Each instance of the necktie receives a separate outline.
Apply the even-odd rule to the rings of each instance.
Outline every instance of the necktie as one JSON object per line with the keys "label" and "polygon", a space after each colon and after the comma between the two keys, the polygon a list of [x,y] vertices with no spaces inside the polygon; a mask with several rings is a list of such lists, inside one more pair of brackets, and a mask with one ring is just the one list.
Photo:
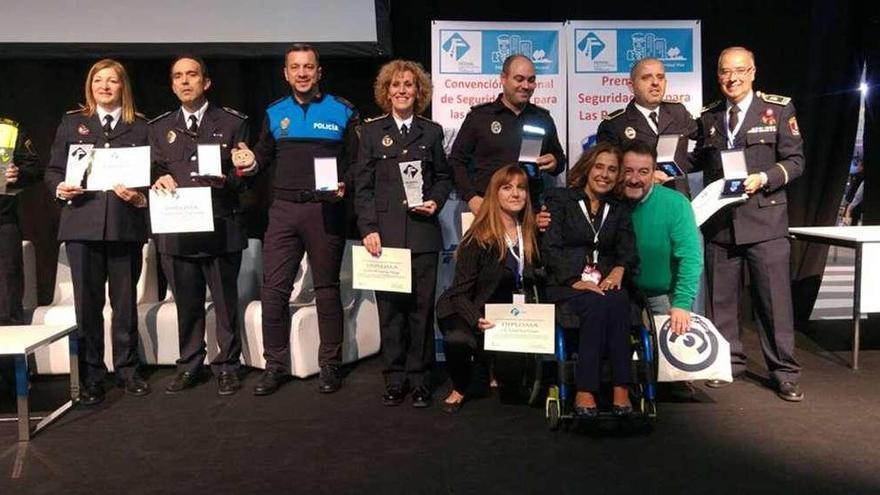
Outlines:
{"label": "necktie", "polygon": [[733,105],[729,111],[728,130],[731,135],[734,131],[738,123],[738,114],[740,110],[737,105]]}
{"label": "necktie", "polygon": [[658,116],[656,111],[651,111],[649,114],[649,118],[653,123],[655,127],[656,128],[654,129],[659,131]]}
{"label": "necktie", "polygon": [[189,118],[190,122],[189,131],[195,133],[198,131],[198,124],[197,117],[194,115],[190,115]]}
{"label": "necktie", "polygon": [[108,114],[109,115],[105,115],[104,120],[103,130],[106,135],[109,135],[112,130],[112,126],[111,125],[113,121],[113,116]]}
{"label": "necktie", "polygon": [[409,129],[407,125],[406,124],[402,124],[400,130],[402,136],[406,137],[408,134]]}

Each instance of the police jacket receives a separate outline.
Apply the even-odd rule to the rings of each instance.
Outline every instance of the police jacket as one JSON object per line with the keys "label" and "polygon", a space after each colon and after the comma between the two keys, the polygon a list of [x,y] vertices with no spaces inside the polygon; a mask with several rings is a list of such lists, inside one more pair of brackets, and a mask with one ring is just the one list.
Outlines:
{"label": "police jacket", "polygon": [[[62,207],[58,236],[58,240],[99,241],[114,241],[146,242],[147,234],[146,208],[139,208],[121,199],[112,191],[88,191],[68,202],[59,200]],[[68,153],[77,151],[73,145],[84,144],[105,148],[144,146],[149,145],[147,122],[140,114],[129,124],[120,119],[110,133],[105,135],[97,113],[87,117],[80,109],[71,111],[63,116],[52,145],[50,160],[45,176],[45,183],[53,197],[59,183],[64,182]]]}
{"label": "police jacket", "polygon": [[[804,164],[803,143],[798,126],[793,105],[790,98],[756,92],[734,139],[734,147],[743,149],[749,174],[764,172],[768,179],[767,184],[744,203],[718,212],[701,227],[707,240],[740,245],[780,238],[788,235],[788,220],[786,186],[803,173]],[[728,131],[725,123],[726,103],[722,100],[709,105],[704,108],[699,119],[699,136],[694,155],[694,165],[704,171],[704,183],[708,184],[724,177],[720,151],[728,149]]]}
{"label": "police jacket", "polygon": [[314,158],[336,158],[337,175],[340,182],[349,182],[349,168],[356,162],[357,142],[356,128],[359,116],[352,104],[340,97],[321,93],[305,104],[299,104],[292,95],[277,100],[267,108],[259,138],[254,150],[259,172],[273,167],[273,189],[276,198],[310,201],[336,198],[334,193],[315,194]]}
{"label": "police jacket", "polygon": [[189,131],[182,110],[168,112],[151,121],[149,130],[153,165],[153,179],[168,174],[172,175],[179,188],[193,187],[202,185],[193,181],[191,175],[199,171],[198,144],[215,144],[220,146],[221,156],[221,172],[225,179],[222,187],[212,187],[212,206],[214,218],[214,231],[201,233],[162,234],[156,236],[158,252],[176,255],[214,255],[243,250],[247,244],[247,237],[243,230],[238,195],[245,190],[251,181],[250,177],[237,177],[231,158],[231,151],[240,142],[247,142],[249,132],[245,115],[231,109],[219,107],[209,104],[195,133]]}
{"label": "police jacket", "polygon": [[[436,252],[442,249],[441,233],[437,217],[445,202],[452,187],[451,174],[443,148],[443,129],[439,124],[418,116],[413,118],[410,130],[406,136],[402,136],[393,117],[388,115],[366,121],[361,128],[357,168],[355,174],[355,200],[358,228],[362,237],[374,232],[379,232],[383,246],[410,249],[414,252]],[[423,182],[422,195],[424,201],[433,201],[438,205],[435,214],[429,217],[412,212],[407,202],[399,163],[419,160]]]}

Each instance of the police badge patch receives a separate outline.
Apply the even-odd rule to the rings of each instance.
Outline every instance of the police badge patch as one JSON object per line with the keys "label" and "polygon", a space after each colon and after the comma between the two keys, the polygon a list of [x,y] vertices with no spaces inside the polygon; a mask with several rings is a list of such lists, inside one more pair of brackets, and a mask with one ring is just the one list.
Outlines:
{"label": "police badge patch", "polygon": [[636,130],[632,127],[626,127],[624,131],[625,136],[629,139],[635,139],[636,135]]}
{"label": "police badge patch", "polygon": [[500,134],[500,133],[502,129],[502,124],[498,121],[493,121],[490,126],[490,129],[493,134]]}
{"label": "police badge patch", "polygon": [[77,130],[80,135],[85,136],[90,134],[90,131],[88,127],[84,124],[79,124]]}
{"label": "police badge patch", "polygon": [[385,135],[382,139],[382,145],[386,147],[390,147],[393,143],[393,139],[388,135]]}
{"label": "police badge patch", "polygon": [[175,142],[176,138],[176,134],[173,130],[169,130],[166,135],[166,137],[168,144],[172,144]]}
{"label": "police badge patch", "polygon": [[281,135],[286,136],[287,134],[287,130],[290,124],[290,120],[287,116],[280,121]]}
{"label": "police badge patch", "polygon": [[788,119],[788,124],[790,131],[793,136],[800,136],[800,134],[798,124],[795,116],[793,116]]}

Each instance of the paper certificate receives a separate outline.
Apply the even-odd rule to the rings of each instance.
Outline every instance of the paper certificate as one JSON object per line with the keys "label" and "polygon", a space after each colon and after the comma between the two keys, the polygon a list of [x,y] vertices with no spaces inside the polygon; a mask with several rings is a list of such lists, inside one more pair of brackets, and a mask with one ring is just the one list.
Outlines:
{"label": "paper certificate", "polygon": [[722,193],[725,185],[725,179],[718,179],[707,186],[702,190],[698,196],[693,199],[691,203],[697,225],[700,226],[710,218],[717,212],[727,206],[746,201],[749,195],[743,194],[741,196],[727,197],[722,197]]}
{"label": "paper certificate", "polygon": [[748,176],[746,161],[743,149],[734,149],[732,150],[724,150],[720,151],[723,173],[725,179],[731,179],[744,178]]}
{"label": "paper certificate", "polygon": [[358,289],[405,293],[412,293],[411,253],[409,249],[391,248],[383,247],[379,257],[372,256],[362,245],[352,245],[352,258],[353,288]]}
{"label": "paper certificate", "polygon": [[399,167],[402,181],[407,201],[407,206],[411,208],[422,205],[424,202],[422,194],[423,186],[422,161],[414,161],[400,162]]}
{"label": "paper certificate", "polygon": [[466,211],[461,213],[461,236],[463,236],[470,228],[475,218],[475,216],[472,212]]}
{"label": "paper certificate", "polygon": [[189,188],[177,188],[174,193],[160,193],[150,189],[149,206],[152,232],[157,234],[201,232],[212,232],[214,228],[214,220],[210,187],[191,187]]}
{"label": "paper certificate", "polygon": [[85,175],[92,160],[92,153],[94,146],[93,144],[70,144],[68,151],[64,182],[69,185],[80,186],[85,178]]}
{"label": "paper certificate", "polygon": [[496,325],[484,332],[484,349],[493,351],[516,352],[542,354],[553,354],[555,350],[555,306],[551,304],[486,304],[485,309],[485,318]]}
{"label": "paper certificate", "polygon": [[219,144],[199,144],[197,149],[198,157],[198,174],[205,176],[222,176],[221,161],[221,149]]}
{"label": "paper certificate", "polygon": [[334,191],[338,190],[337,163],[335,158],[331,157],[329,158],[314,158],[314,165],[315,187],[316,191]]}
{"label": "paper certificate", "polygon": [[92,150],[92,161],[88,176],[86,189],[100,191],[113,189],[115,185],[120,184],[128,188],[150,187],[150,146],[140,146],[138,147],[103,148],[96,148]]}

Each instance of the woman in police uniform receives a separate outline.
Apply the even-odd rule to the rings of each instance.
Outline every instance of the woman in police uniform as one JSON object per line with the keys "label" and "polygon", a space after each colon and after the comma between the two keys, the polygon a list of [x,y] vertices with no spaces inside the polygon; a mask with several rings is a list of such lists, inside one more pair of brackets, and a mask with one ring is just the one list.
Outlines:
{"label": "woman in police uniform", "polygon": [[50,162],[45,175],[47,185],[61,203],[61,215],[58,239],[65,242],[73,283],[77,324],[79,329],[81,376],[84,385],[80,398],[84,405],[98,404],[104,397],[103,383],[107,370],[104,364],[104,325],[102,313],[105,301],[105,284],[109,282],[109,293],[112,310],[111,330],[114,366],[118,383],[124,386],[127,393],[140,396],[149,393],[148,384],[138,375],[136,286],[141,270],[143,244],[146,240],[146,192],[118,185],[111,191],[84,191],[84,177],[65,181],[67,167],[86,156],[92,148],[148,146],[147,124],[143,116],[136,114],[130,83],[124,67],[113,59],[103,59],[91,66],[85,81],[85,106],[63,116],[52,145]]}
{"label": "woman in police uniform", "polygon": [[[395,59],[381,68],[374,85],[375,101],[387,114],[366,121],[361,130],[355,185],[359,228],[365,248],[376,257],[384,247],[410,249],[412,254],[412,292],[408,294],[377,291],[386,389],[382,403],[391,406],[401,404],[411,387],[413,407],[428,407],[431,394],[426,374],[433,359],[433,314],[438,258],[438,253],[442,248],[442,237],[437,217],[452,187],[451,176],[442,145],[443,131],[442,126],[419,115],[430,104],[432,87],[429,77],[419,63]],[[421,193],[421,204],[409,204],[403,180],[417,181],[420,174],[422,182]]]}

